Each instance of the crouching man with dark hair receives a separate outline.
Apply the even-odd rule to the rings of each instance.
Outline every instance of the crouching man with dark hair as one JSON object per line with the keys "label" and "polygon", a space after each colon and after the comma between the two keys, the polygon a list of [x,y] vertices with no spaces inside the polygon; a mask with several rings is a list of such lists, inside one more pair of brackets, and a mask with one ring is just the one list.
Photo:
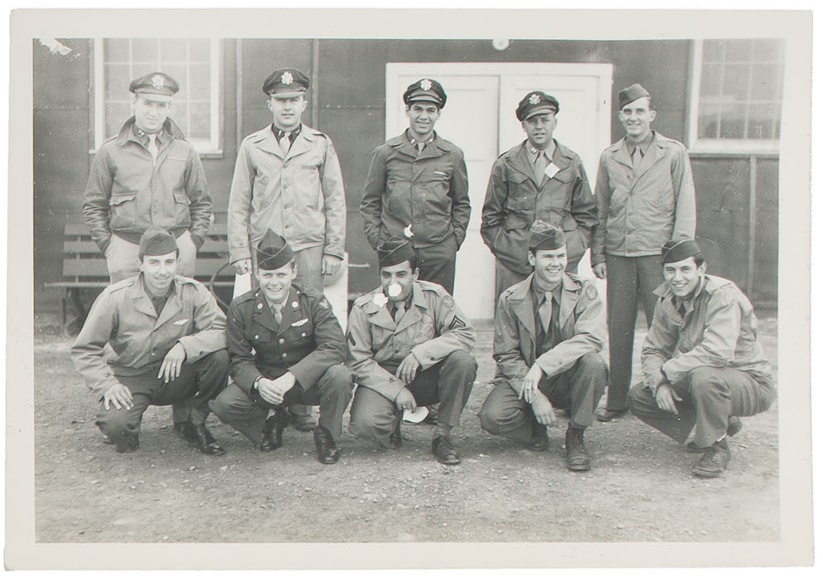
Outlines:
{"label": "crouching man with dark hair", "polygon": [[604,344],[606,329],[604,304],[593,283],[566,273],[567,259],[565,235],[559,227],[538,220],[531,226],[527,256],[534,272],[524,280],[508,288],[500,296],[495,317],[494,357],[498,365],[494,385],[479,412],[482,428],[488,432],[522,442],[532,451],[545,451],[548,447],[547,428],[559,425],[553,408],[570,409],[571,418],[565,438],[567,468],[572,471],[588,471],[591,467],[591,458],[584,442],[584,431],[593,424],[595,410],[604,391],[608,377],[607,364],[600,354]]}
{"label": "crouching man with dark hair", "polygon": [[233,381],[212,404],[215,414],[249,438],[262,452],[274,451],[282,446],[282,434],[289,421],[287,408],[295,404],[320,406],[319,422],[313,433],[318,459],[322,464],[335,464],[341,455],[336,443],[342,433],[342,418],[352,396],[353,381],[351,371],[342,364],[346,357],[344,335],[329,303],[323,295],[292,283],[297,273],[292,250],[284,238],[269,230],[257,247],[255,275],[260,286],[234,299],[229,308],[227,328],[227,344],[231,359],[230,373]]}
{"label": "crouching man with dark hair", "polygon": [[208,402],[226,386],[228,365],[225,336],[225,317],[207,288],[195,280],[177,275],[179,251],[174,236],[160,227],[150,226],[142,236],[138,250],[139,274],[108,286],[96,300],[82,329],[70,351],[74,366],[102,402],[96,423],[120,453],[135,451],[139,445],[138,435],[144,412],[151,405],[168,405],[184,400],[191,417],[182,425],[181,433],[188,442],[205,454],[220,455],[224,452],[204,425],[209,412]]}
{"label": "crouching man with dark hair", "polygon": [[694,439],[687,447],[687,451],[704,454],[691,471],[698,477],[716,477],[722,474],[731,458],[727,438],[741,430],[740,416],[749,416],[768,410],[776,396],[771,368],[757,339],[757,321],[750,301],[733,282],[719,277],[706,275],[706,264],[699,247],[693,240],[667,242],[662,250],[664,284],[655,291],[659,297],[653,321],[642,350],[641,362],[645,382],[629,391],[630,410],[639,418],[680,443],[684,443],[694,428]]}

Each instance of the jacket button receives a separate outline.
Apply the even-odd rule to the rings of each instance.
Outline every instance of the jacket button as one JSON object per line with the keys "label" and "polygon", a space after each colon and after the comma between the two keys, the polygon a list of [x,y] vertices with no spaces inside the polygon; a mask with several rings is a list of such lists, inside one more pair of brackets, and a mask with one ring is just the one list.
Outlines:
{"label": "jacket button", "polygon": [[287,353],[283,353],[281,356],[283,357],[281,358],[285,358],[287,357]]}
{"label": "jacket button", "polygon": [[256,340],[260,339],[259,338],[259,335],[255,335],[254,338]]}
{"label": "jacket button", "polygon": [[279,339],[279,344],[284,344],[284,342],[285,342],[283,338]]}
{"label": "jacket button", "polygon": [[301,333],[302,338],[303,337],[306,337],[306,333]]}

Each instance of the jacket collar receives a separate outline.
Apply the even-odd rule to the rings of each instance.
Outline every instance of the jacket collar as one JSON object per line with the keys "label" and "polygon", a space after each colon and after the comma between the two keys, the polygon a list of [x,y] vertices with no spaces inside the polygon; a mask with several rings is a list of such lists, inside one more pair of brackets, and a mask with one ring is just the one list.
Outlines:
{"label": "jacket collar", "polygon": [[182,308],[180,282],[180,277],[176,277],[172,283],[168,297],[164,306],[159,315],[159,317],[152,303],[150,294],[147,291],[144,284],[144,274],[140,272],[129,289],[129,297],[132,302],[133,309],[140,313],[145,314],[156,319],[155,327],[159,326],[175,316]]}
{"label": "jacket collar", "polygon": [[[116,138],[116,144],[122,146],[127,142],[131,140],[143,144],[134,133],[133,129],[135,121],[135,117],[131,116],[121,127]],[[167,118],[163,127],[163,133],[167,135],[172,139],[185,139],[185,135],[177,124],[171,118]]]}
{"label": "jacket collar", "polygon": [[[635,177],[638,177],[646,172],[659,160],[665,156],[666,150],[666,144],[656,131],[651,131],[652,139],[647,148],[643,160]],[[627,166],[633,168],[632,161],[629,152],[629,144],[625,136],[609,148],[613,159],[618,162]],[[633,181],[637,183],[637,178]]]}
{"label": "jacket collar", "polygon": [[389,311],[388,303],[380,305],[374,301],[381,300],[379,295],[383,295],[382,287],[371,292],[372,298],[362,307],[368,316],[367,321],[372,324],[391,331],[397,332],[415,324],[417,320],[423,316],[423,311],[427,311],[429,307],[422,289],[418,282],[414,282],[412,286],[412,291],[409,308],[399,324],[396,324]]}
{"label": "jacket collar", "polygon": [[[526,329],[532,340],[536,342],[536,329],[534,319],[535,313],[531,294],[534,272],[528,276],[526,280],[514,286],[508,299],[511,303],[513,312],[520,322]],[[566,274],[564,274],[561,282],[562,286],[560,303],[559,322],[561,329],[570,317],[581,295],[582,286]]]}
{"label": "jacket collar", "polygon": [[441,156],[449,151],[450,147],[448,143],[438,136],[437,131],[433,132],[432,140],[423,150],[418,156],[416,145],[411,142],[412,138],[409,134],[410,129],[406,129],[402,134],[387,141],[387,145],[393,148],[399,152],[413,158],[421,159]]}
{"label": "jacket collar", "polygon": [[255,294],[254,322],[263,326],[273,332],[279,335],[286,331],[293,323],[301,319],[303,315],[302,306],[300,299],[301,291],[292,284],[287,298],[284,302],[282,310],[281,322],[278,324],[273,315],[262,289],[258,289]]}
{"label": "jacket collar", "polygon": [[[515,170],[528,176],[535,184],[539,189],[545,180],[545,176],[538,182],[535,177],[531,156],[529,150],[531,146],[526,138],[520,145],[514,148],[514,153],[510,155],[510,166]],[[551,160],[558,168],[560,172],[572,164],[571,151],[555,139],[553,140],[555,147]]]}
{"label": "jacket collar", "polygon": [[262,150],[283,159],[290,158],[310,150],[317,137],[311,128],[303,123],[299,133],[290,147],[288,155],[284,155],[283,151],[270,124],[264,128],[254,133],[248,137],[249,142],[253,144]]}

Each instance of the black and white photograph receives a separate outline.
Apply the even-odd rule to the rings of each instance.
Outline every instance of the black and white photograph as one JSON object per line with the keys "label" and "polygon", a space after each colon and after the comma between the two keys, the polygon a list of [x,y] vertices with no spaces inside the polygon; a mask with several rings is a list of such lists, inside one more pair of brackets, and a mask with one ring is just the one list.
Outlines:
{"label": "black and white photograph", "polygon": [[9,216],[7,362],[6,568],[15,569],[345,569],[798,566],[813,564],[809,321],[812,12],[800,11],[440,10],[284,9],[19,11],[11,12]]}

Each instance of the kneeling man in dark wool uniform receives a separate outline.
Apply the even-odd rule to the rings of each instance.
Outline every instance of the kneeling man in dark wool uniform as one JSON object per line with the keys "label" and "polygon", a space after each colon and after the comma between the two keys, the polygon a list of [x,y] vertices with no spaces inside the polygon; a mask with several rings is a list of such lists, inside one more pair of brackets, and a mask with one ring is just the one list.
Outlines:
{"label": "kneeling man in dark wool uniform", "polygon": [[352,396],[353,381],[351,371],[342,364],[347,356],[344,335],[328,301],[321,293],[293,284],[296,272],[293,251],[284,239],[272,231],[268,231],[257,248],[255,275],[260,286],[236,298],[229,307],[227,327],[227,345],[231,358],[230,373],[233,381],[212,404],[215,414],[249,438],[262,451],[272,451],[282,446],[282,434],[290,419],[286,408],[295,404],[320,406],[319,423],[313,433],[319,461],[325,464],[335,464],[341,455],[336,443],[342,433],[342,418]]}
{"label": "kneeling man in dark wool uniform", "polygon": [[528,259],[534,271],[529,277],[505,290],[500,296],[495,319],[494,356],[497,363],[497,373],[494,384],[479,413],[482,428],[488,432],[522,442],[533,451],[545,451],[548,447],[547,428],[559,424],[553,408],[569,409],[571,416],[565,439],[567,469],[574,471],[588,471],[591,466],[591,458],[584,442],[584,430],[593,424],[595,410],[604,391],[608,377],[607,364],[600,354],[604,344],[606,329],[604,304],[593,283],[566,273],[567,257],[564,233],[559,227],[537,220],[530,229]]}
{"label": "kneeling man in dark wool uniform", "polygon": [[160,227],[150,226],[142,236],[138,248],[139,274],[108,286],[96,300],[82,329],[70,351],[74,365],[101,402],[97,424],[108,440],[116,445],[117,453],[136,451],[139,445],[138,435],[143,415],[149,406],[184,402],[191,415],[179,431],[188,442],[205,454],[218,455],[225,453],[205,426],[209,410],[208,403],[226,386],[228,363],[225,336],[225,317],[208,289],[193,279],[177,275],[179,251],[174,236]]}
{"label": "kneeling man in dark wool uniform", "polygon": [[419,407],[439,402],[437,422],[432,441],[432,452],[440,463],[453,466],[461,461],[450,437],[451,429],[459,424],[461,414],[470,395],[477,370],[477,363],[470,353],[476,339],[474,328],[444,288],[436,283],[418,280],[419,269],[416,255],[409,241],[387,241],[377,248],[382,286],[356,300],[348,321],[349,365],[355,373],[358,386],[351,409],[351,431],[361,437],[374,440],[387,448],[398,449],[402,441],[400,426],[403,411],[414,411]]}
{"label": "kneeling man in dark wool uniform", "polygon": [[730,454],[727,438],[739,432],[742,426],[738,417],[752,415],[768,410],[776,396],[771,368],[757,339],[757,321],[750,301],[732,281],[706,274],[706,264],[699,247],[693,240],[665,242],[662,251],[664,284],[655,291],[658,296],[654,319],[642,349],[641,360],[644,382],[630,391],[629,406],[635,415],[678,442],[685,443],[694,428],[694,440],[686,446],[689,452],[702,453],[702,457],[692,470],[694,476],[719,477],[728,465]]}

